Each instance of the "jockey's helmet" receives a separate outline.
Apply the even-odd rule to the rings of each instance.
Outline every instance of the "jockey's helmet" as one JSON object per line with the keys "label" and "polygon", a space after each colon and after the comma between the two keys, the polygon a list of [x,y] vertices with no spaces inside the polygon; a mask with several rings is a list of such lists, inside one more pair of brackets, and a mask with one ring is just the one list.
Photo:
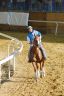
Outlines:
{"label": "jockey's helmet", "polygon": [[33,29],[33,27],[32,26],[28,26],[27,29]]}

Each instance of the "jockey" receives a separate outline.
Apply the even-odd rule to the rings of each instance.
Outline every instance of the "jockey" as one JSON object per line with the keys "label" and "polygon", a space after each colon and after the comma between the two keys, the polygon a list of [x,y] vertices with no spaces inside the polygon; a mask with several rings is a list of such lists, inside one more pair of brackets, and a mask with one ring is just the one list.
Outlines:
{"label": "jockey", "polygon": [[45,61],[46,59],[46,53],[41,43],[41,33],[39,31],[35,30],[34,31],[32,26],[28,26],[28,28],[27,28],[29,33],[28,33],[27,37],[27,41],[30,45],[29,53],[28,54],[29,61],[30,63],[33,58],[33,53],[31,53],[31,49],[33,45],[33,41],[36,35],[37,36],[38,35],[40,37],[39,42],[39,44],[38,44],[43,56],[44,56]]}

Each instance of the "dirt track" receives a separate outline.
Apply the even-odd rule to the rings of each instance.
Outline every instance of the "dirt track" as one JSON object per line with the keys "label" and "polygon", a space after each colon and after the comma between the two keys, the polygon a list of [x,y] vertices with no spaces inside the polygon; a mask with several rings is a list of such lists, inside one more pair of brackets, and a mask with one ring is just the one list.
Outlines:
{"label": "dirt track", "polygon": [[[46,76],[41,79],[40,78],[36,84],[36,81],[34,79],[34,74],[32,65],[29,63],[27,63],[27,58],[28,46],[26,41],[22,41],[24,46],[24,48],[22,54],[18,57],[17,58],[16,66],[16,70],[14,75],[12,79],[11,77],[11,80],[3,83],[0,85],[0,96],[64,96],[64,43],[60,43],[54,42],[55,43],[49,42],[45,42],[43,43],[45,47],[47,54],[47,58],[48,56],[46,63],[45,61]],[[1,41],[0,45],[2,42],[6,42],[1,40],[3,39],[0,39],[0,43]]]}

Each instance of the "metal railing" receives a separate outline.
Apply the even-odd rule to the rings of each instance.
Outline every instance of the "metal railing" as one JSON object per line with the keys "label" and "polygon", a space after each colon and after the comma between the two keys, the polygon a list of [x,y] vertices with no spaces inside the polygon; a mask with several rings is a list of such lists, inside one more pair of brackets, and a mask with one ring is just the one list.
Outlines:
{"label": "metal railing", "polygon": [[[11,39],[10,43],[8,47],[8,56],[4,58],[4,59],[0,61],[0,83],[1,81],[1,75],[2,77],[1,69],[2,71],[1,65],[6,64],[6,62],[7,62],[13,59],[13,69],[15,72],[15,56],[20,53],[21,53],[23,49],[23,45],[21,41],[20,41],[16,38],[10,36],[2,33],[0,33],[0,35],[9,39]],[[11,54],[9,53],[10,49],[10,47],[13,41],[15,41],[17,45],[18,43],[20,45],[19,48],[18,47],[15,51],[13,47],[13,52]],[[10,62],[9,65],[9,70],[8,79],[10,79]]]}

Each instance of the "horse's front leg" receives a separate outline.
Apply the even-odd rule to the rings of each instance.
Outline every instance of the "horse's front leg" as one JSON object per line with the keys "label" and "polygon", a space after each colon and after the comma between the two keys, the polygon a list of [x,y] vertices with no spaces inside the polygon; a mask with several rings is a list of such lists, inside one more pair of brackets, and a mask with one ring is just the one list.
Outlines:
{"label": "horse's front leg", "polygon": [[39,70],[38,64],[36,62],[32,62],[33,68],[34,68],[35,76],[36,81],[38,78],[39,76],[40,78],[40,74],[38,68]]}
{"label": "horse's front leg", "polygon": [[40,63],[40,75],[41,79],[43,75],[45,78],[45,70],[44,65],[44,61]]}
{"label": "horse's front leg", "polygon": [[37,73],[36,75],[37,69],[36,64],[37,63],[33,62],[32,63],[34,70],[35,76],[35,80],[37,77]]}
{"label": "horse's front leg", "polygon": [[36,63],[37,71],[36,70],[37,76],[38,79],[40,76],[40,70],[39,63]]}

